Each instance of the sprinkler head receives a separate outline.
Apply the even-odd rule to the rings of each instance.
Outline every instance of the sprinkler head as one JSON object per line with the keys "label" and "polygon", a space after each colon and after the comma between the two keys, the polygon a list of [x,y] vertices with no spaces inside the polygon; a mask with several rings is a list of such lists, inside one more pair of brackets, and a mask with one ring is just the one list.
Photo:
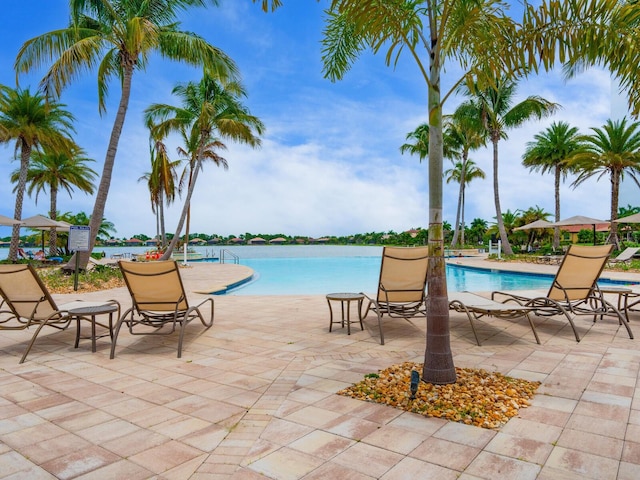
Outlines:
{"label": "sprinkler head", "polygon": [[410,392],[411,390],[411,400],[413,400],[416,398],[416,394],[418,389],[420,378],[418,371],[414,370],[412,370],[411,375]]}

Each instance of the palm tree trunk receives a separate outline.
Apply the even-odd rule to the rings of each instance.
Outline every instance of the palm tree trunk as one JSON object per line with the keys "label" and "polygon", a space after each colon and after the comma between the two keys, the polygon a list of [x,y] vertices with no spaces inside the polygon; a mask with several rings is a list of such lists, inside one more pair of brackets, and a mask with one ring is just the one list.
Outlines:
{"label": "palm tree trunk", "polygon": [[465,194],[466,181],[462,183],[461,190],[461,221],[460,244],[464,249],[465,241],[465,219],[464,215],[465,209]]}
{"label": "palm tree trunk", "polygon": [[620,171],[614,170],[611,174],[611,183],[612,187],[610,216],[611,220],[610,227],[610,231],[608,241],[609,243],[613,244],[616,250],[620,250],[620,243],[618,235],[618,223],[614,221],[618,218],[617,211],[618,213],[620,178]]}
{"label": "palm tree trunk", "polygon": [[199,170],[200,160],[198,159],[196,167],[192,173],[193,174],[189,186],[180,218],[174,235],[166,250],[160,260],[168,260],[173,252],[180,237],[181,232],[186,220],[190,207],[190,202],[195,186]]}
{"label": "palm tree trunk", "polygon": [[[459,236],[460,228],[460,221],[462,204],[463,192],[463,186],[464,184],[462,180],[464,176],[462,171],[461,173],[461,179],[459,189],[458,203],[457,207],[454,234],[451,244],[454,247],[458,245]],[[464,169],[464,165],[462,168]]]}
{"label": "palm tree trunk", "polygon": [[90,253],[93,249],[102,223],[112,177],[114,164],[120,138],[126,116],[130,96],[133,71],[133,65],[125,65],[122,83],[122,91],[118,109],[114,122],[111,133],[102,173],[90,221],[91,236],[90,241],[90,251],[81,253],[79,260],[79,266],[84,269],[88,264]]}
{"label": "palm tree trunk", "polygon": [[494,198],[496,213],[496,217],[498,229],[502,244],[502,248],[505,255],[513,255],[512,249],[509,243],[503,219],[500,205],[498,181],[498,143],[499,139],[495,138],[492,138],[493,148],[493,176]]}
{"label": "palm tree trunk", "polygon": [[166,234],[165,229],[164,206],[164,195],[161,191],[160,199],[158,207],[159,216],[160,230],[160,238],[158,239],[161,243],[162,250],[166,247]]}
{"label": "palm tree trunk", "polygon": [[[555,167],[555,182],[554,186],[555,190],[555,222],[560,222],[560,191],[561,169],[560,165],[557,164]],[[560,246],[560,227],[554,227],[553,246],[555,251],[559,250]]]}
{"label": "palm tree trunk", "polygon": [[[446,265],[444,259],[443,212],[443,153],[442,112],[440,88],[440,66],[438,54],[432,54],[430,61],[430,79],[428,93],[429,121],[429,231],[428,240],[429,252],[427,326],[426,347],[422,377],[425,382],[436,384],[447,384],[456,382],[456,373],[450,345],[449,309],[446,279]],[[432,32],[431,44],[437,46],[437,39]]]}
{"label": "palm tree trunk", "polygon": [[[56,221],[57,217],[57,188],[52,185],[50,188],[50,218]],[[57,232],[56,228],[51,228],[49,232],[50,235],[49,240],[49,256],[56,256],[58,252],[57,251]]]}
{"label": "palm tree trunk", "polygon": [[[23,140],[21,140],[21,149],[20,170],[16,192],[16,197],[14,213],[14,218],[17,220],[21,220],[23,203],[26,186],[27,176],[30,157],[32,149],[30,145]],[[20,225],[13,225],[12,230],[12,234],[8,256],[8,260],[15,262],[17,259],[17,255],[20,239]]]}

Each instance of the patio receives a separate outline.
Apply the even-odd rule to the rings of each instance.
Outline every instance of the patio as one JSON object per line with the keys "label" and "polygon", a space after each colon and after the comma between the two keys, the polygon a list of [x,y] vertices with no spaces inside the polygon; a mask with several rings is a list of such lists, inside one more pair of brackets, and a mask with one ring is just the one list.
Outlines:
{"label": "patio", "polygon": [[[366,317],[364,331],[336,328],[329,334],[329,313],[325,296],[229,296],[215,297],[215,322],[207,332],[196,322],[189,326],[182,359],[176,358],[177,337],[133,337],[123,330],[119,337],[115,360],[109,360],[109,338],[98,339],[96,354],[91,352],[90,340],[81,340],[79,349],[74,349],[75,328],[55,333],[43,331],[24,365],[17,362],[32,334],[22,331],[4,332],[0,338],[0,479],[148,479],[340,479],[363,480],[511,478],[524,479],[640,479],[640,342],[628,338],[625,329],[607,320],[593,325],[586,319],[577,320],[584,339],[577,344],[566,321],[534,317],[542,345],[534,343],[527,322],[495,319],[477,323],[483,346],[477,347],[466,315],[451,312],[451,345],[456,366],[481,368],[543,383],[531,405],[497,431],[425,417],[336,395],[337,391],[361,380],[364,375],[403,361],[422,362],[425,346],[425,325],[420,322],[385,322],[386,345],[380,346],[375,316]],[[200,264],[181,271],[187,291],[197,292],[217,264]],[[90,300],[118,299],[126,309],[130,302],[125,288],[83,295]],[[555,271],[550,265],[510,264],[504,267],[522,270]],[[485,260],[470,258],[453,261],[480,266]],[[54,295],[61,302],[73,300],[78,295]],[[609,276],[640,280],[640,275],[618,274]],[[634,313],[631,326],[640,334]]]}

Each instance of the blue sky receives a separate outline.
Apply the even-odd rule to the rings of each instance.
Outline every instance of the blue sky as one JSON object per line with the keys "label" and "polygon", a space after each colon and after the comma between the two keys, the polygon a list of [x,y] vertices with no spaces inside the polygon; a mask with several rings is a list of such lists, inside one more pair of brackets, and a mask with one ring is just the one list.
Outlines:
{"label": "blue sky", "polygon": [[[229,171],[206,164],[193,198],[191,232],[225,235],[255,233],[321,236],[392,230],[398,232],[428,225],[427,165],[414,157],[399,154],[407,133],[426,120],[426,88],[408,57],[394,69],[385,66],[382,56],[363,55],[343,81],[334,83],[323,78],[321,58],[322,10],[327,1],[289,0],[275,13],[266,14],[249,0],[224,0],[219,8],[198,9],[181,16],[182,28],[199,34],[231,56],[239,66],[248,94],[245,105],[267,125],[261,150],[227,143],[229,149],[221,154],[229,161]],[[552,213],[554,206],[552,176],[531,173],[520,164],[525,144],[554,121],[566,121],[587,133],[590,127],[600,127],[611,115],[611,82],[606,71],[591,70],[566,83],[558,72],[540,75],[520,84],[518,96],[540,95],[563,106],[554,116],[509,132],[509,139],[500,143],[500,197],[503,211],[539,206]],[[198,81],[200,70],[153,57],[145,72],[135,72],[131,101],[121,140],[105,215],[117,227],[116,237],[129,237],[140,232],[153,237],[156,228],[145,183],[137,181],[149,168],[148,133],[142,124],[142,112],[150,103],[174,102],[170,92],[177,82]],[[14,62],[21,43],[39,34],[67,26],[67,0],[37,0],[30,2],[4,2],[5,23],[0,31],[0,83],[15,86]],[[96,80],[94,71],[83,76],[63,92],[61,100],[76,117],[77,141],[95,161],[94,169],[100,173],[120,91],[116,83],[111,84],[107,113],[101,117],[98,112]],[[570,189],[571,177],[561,188],[562,218],[580,214],[603,219],[609,218],[610,186],[607,178]],[[487,180],[475,180],[467,190],[466,221],[479,217],[492,222],[495,216],[491,175],[491,149],[475,151],[470,156],[487,175]],[[8,176],[17,166],[11,145],[0,149],[0,213],[12,216],[15,202]],[[59,197],[59,210],[91,214],[94,198],[77,192],[71,200],[64,192]],[[444,185],[444,219],[454,224],[458,190],[457,184]],[[41,195],[37,204],[26,196],[22,217],[48,212],[48,197]],[[182,206],[179,200],[167,213],[167,230],[173,232]],[[637,189],[628,188],[619,205],[640,205]],[[44,70],[20,78],[20,86],[36,88]],[[460,100],[453,97],[444,109],[450,114]],[[444,78],[445,87],[450,86],[453,76]]]}

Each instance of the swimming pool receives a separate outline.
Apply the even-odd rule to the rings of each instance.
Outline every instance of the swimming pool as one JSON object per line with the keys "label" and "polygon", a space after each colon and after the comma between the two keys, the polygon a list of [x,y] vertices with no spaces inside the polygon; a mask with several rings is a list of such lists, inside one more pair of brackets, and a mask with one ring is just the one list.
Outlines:
{"label": "swimming pool", "polygon": [[[230,291],[233,295],[279,295],[322,294],[333,292],[376,292],[381,260],[379,256],[372,257],[285,258],[243,259],[240,263],[248,266],[256,272],[255,279]],[[554,276],[549,275],[511,272],[454,265],[447,265],[447,285],[449,291],[483,291],[506,290],[548,289]],[[620,284],[625,282],[607,282],[603,280],[601,283]]]}

